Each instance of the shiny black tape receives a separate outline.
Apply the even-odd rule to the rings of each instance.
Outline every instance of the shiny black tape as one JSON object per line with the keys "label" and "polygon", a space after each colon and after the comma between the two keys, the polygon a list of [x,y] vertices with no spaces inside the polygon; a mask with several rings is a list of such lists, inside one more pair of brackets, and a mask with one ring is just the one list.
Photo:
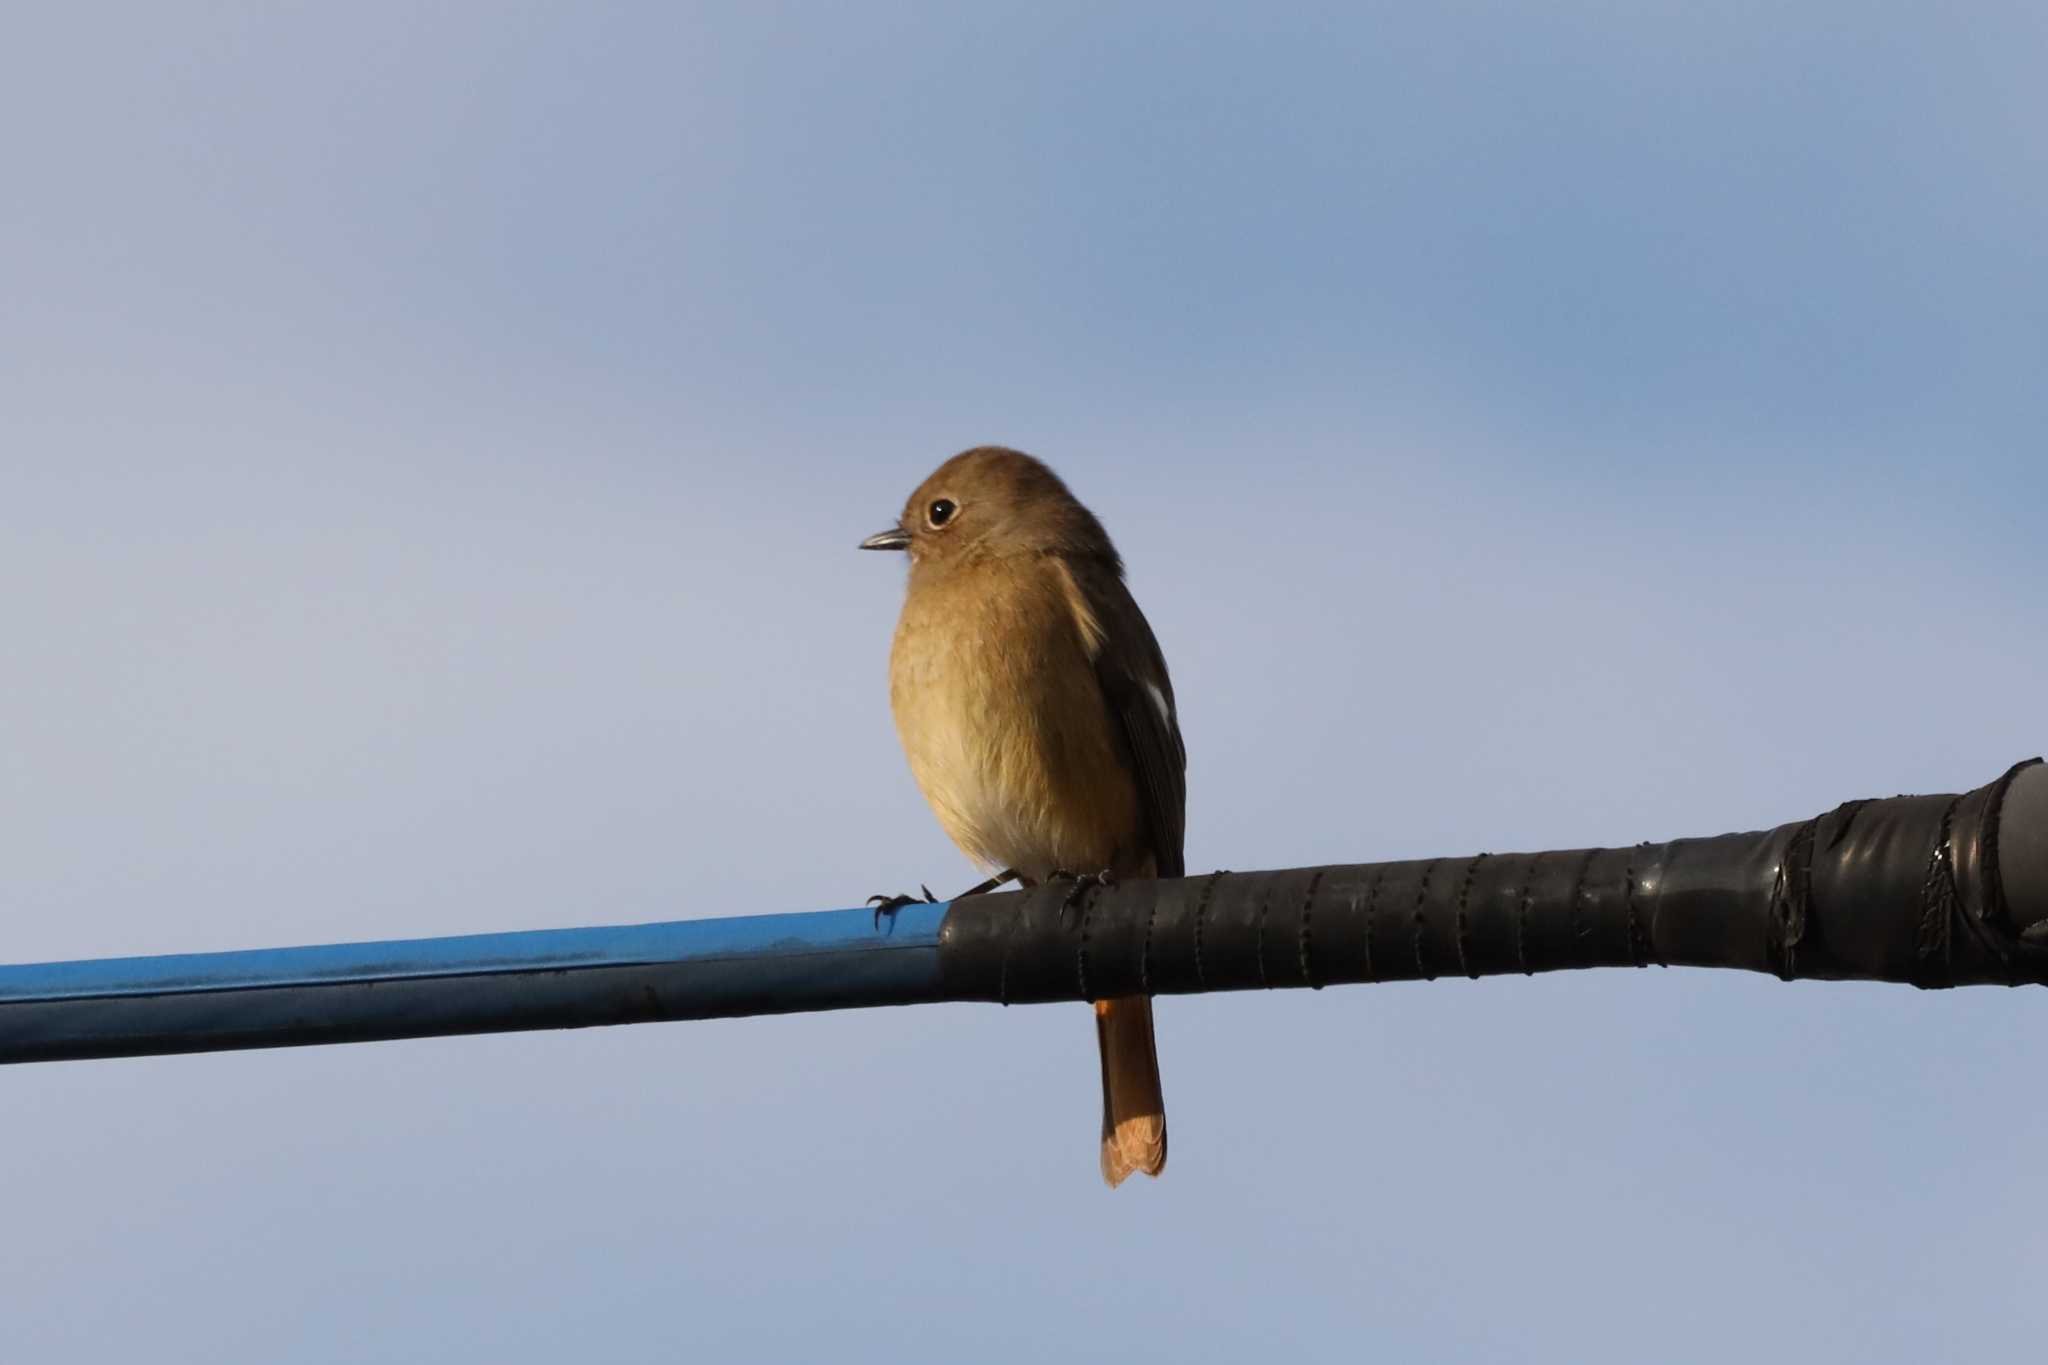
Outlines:
{"label": "shiny black tape", "polygon": [[1127,882],[1074,897],[1063,884],[954,902],[939,933],[943,996],[1011,1003],[1287,987],[1648,965],[1737,968],[1797,979],[1860,979],[1935,987],[2048,982],[2048,770],[2032,759],[1968,794],[1861,800],[1771,830],[1612,848],[1497,854]]}

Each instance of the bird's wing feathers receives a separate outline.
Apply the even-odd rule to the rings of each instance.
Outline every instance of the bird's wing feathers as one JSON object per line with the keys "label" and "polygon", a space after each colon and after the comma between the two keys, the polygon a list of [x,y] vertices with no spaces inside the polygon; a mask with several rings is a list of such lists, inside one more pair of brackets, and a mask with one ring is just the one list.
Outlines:
{"label": "bird's wing feathers", "polygon": [[1085,616],[1082,624],[1107,708],[1128,754],[1159,877],[1184,876],[1186,755],[1175,712],[1172,688],[1163,654],[1144,615],[1112,567],[1073,575]]}

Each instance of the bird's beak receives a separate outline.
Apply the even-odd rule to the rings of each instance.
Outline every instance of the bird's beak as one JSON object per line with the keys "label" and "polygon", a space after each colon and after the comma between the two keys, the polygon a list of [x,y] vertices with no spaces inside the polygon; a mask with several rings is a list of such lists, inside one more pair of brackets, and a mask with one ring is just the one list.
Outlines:
{"label": "bird's beak", "polygon": [[863,550],[906,550],[911,542],[911,534],[899,527],[894,527],[871,536],[860,542],[859,548]]}

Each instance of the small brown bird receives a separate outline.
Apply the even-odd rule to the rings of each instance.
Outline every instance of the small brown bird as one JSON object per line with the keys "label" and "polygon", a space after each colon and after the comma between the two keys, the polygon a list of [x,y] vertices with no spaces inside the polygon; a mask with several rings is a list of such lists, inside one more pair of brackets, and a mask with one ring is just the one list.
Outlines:
{"label": "small brown bird", "polygon": [[[1165,661],[1148,623],[1123,582],[1121,559],[1100,523],[1043,463],[1018,451],[984,446],[946,460],[911,496],[896,526],[862,541],[862,549],[906,550],[910,560],[908,588],[891,655],[891,709],[915,778],[949,837],[970,857],[1031,887],[1056,877],[1178,877],[1184,874],[1185,753]],[[1156,1177],[1167,1161],[1166,1126],[1149,997],[1095,1001],[1103,1094],[1101,1172],[1113,1188],[1135,1169]]]}

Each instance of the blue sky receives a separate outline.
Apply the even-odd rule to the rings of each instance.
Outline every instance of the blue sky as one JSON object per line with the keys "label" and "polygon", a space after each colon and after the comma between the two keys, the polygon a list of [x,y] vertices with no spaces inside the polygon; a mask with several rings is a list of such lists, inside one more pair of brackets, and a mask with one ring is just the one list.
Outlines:
{"label": "blue sky", "polygon": [[[1190,750],[1189,867],[1245,867],[1626,842],[1800,819],[1847,797],[1975,786],[2042,747],[2048,430],[2048,22],[2039,6],[1565,4],[1538,6],[819,6],[135,6],[16,15],[0,54],[0,639],[0,908],[13,961],[821,908],[919,882],[966,882],[896,752],[883,675],[901,568],[852,551],[940,458],[986,440],[1041,453],[1107,521],[1174,669]],[[2031,1347],[2048,1327],[2034,997],[1644,971],[1165,1001],[1158,1012],[1175,1151],[1168,1177],[1107,1194],[1095,1178],[1093,1034],[1081,1009],[938,1008],[10,1069],[0,1299],[19,1358],[628,1360],[691,1351],[751,1359],[1299,1358],[1916,1360]]]}

